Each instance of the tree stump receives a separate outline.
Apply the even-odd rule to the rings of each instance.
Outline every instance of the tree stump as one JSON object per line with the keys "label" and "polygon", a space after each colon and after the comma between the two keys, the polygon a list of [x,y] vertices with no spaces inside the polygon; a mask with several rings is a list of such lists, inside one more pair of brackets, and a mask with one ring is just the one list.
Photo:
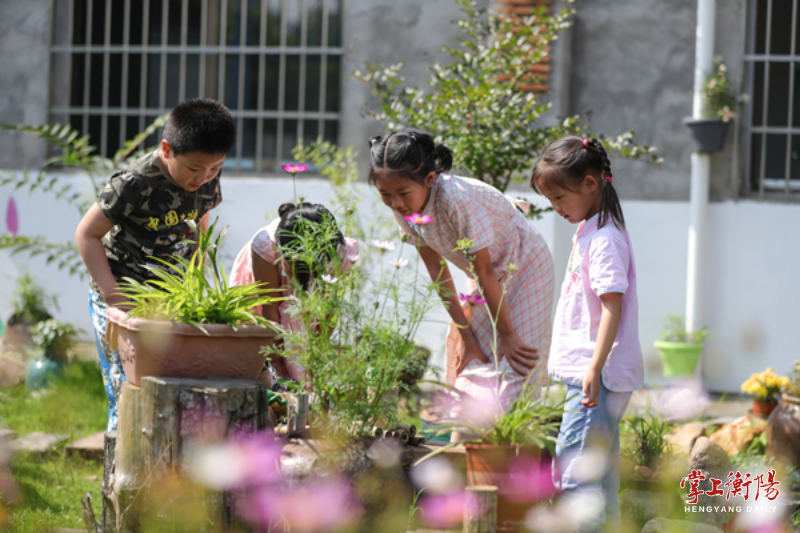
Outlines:
{"label": "tree stump", "polygon": [[124,381],[118,408],[119,416],[114,464],[106,484],[103,529],[106,533],[134,533],[160,530],[171,531],[213,532],[230,530],[231,516],[229,497],[196,485],[183,471],[194,451],[204,446],[221,442],[234,433],[263,431],[268,428],[268,409],[263,381],[226,378],[193,379],[145,377],[139,388]]}
{"label": "tree stump", "polygon": [[472,497],[472,501],[466,506],[464,514],[463,533],[496,533],[497,529],[497,514],[498,488],[494,486],[481,485],[467,487],[467,494]]}

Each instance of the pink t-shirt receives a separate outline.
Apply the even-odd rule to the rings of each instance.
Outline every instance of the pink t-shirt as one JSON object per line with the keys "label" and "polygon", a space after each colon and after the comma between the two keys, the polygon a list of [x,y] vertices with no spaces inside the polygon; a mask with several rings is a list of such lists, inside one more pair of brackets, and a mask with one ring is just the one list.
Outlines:
{"label": "pink t-shirt", "polygon": [[603,382],[609,390],[621,392],[637,390],[643,386],[643,362],[638,333],[638,308],[635,264],[630,239],[625,229],[618,229],[610,219],[602,228],[597,228],[598,214],[582,223],[573,237],[572,250],[554,320],[552,343],[547,371],[553,379],[572,385],[581,386],[594,352],[602,309],[600,295],[612,292],[623,293],[620,324],[615,341],[602,371]]}

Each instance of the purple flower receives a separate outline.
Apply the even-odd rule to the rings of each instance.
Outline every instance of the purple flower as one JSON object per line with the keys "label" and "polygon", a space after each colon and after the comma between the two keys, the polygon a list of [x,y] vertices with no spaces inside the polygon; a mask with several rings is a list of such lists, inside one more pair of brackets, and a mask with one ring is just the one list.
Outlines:
{"label": "purple flower", "polygon": [[450,528],[463,522],[464,512],[469,508],[471,513],[477,514],[477,503],[474,497],[465,491],[458,491],[445,494],[436,494],[425,497],[420,506],[422,513],[422,519],[426,526],[437,528]]}
{"label": "purple flower", "polygon": [[281,489],[274,487],[259,487],[240,496],[236,501],[235,509],[239,516],[254,525],[265,530],[281,531],[285,529],[294,532],[317,532],[338,530],[357,519],[361,511],[351,487],[343,478],[327,478],[322,480],[317,479],[297,489]]}
{"label": "purple flower", "polygon": [[461,301],[468,303],[470,306],[486,304],[487,300],[481,295],[476,293],[474,294],[468,294],[460,293],[459,297]]}
{"label": "purple flower", "polygon": [[198,452],[197,456],[192,463],[192,471],[196,479],[209,487],[219,490],[228,490],[279,483],[283,478],[280,463],[282,444],[271,433],[266,432],[235,437],[224,444],[207,447]]}
{"label": "purple flower", "polygon": [[434,216],[426,215],[422,215],[418,213],[414,213],[410,216],[404,217],[407,222],[411,224],[418,225],[424,225],[429,223],[435,220]]}
{"label": "purple flower", "polygon": [[523,503],[531,503],[549,499],[557,494],[557,490],[554,485],[552,479],[551,467],[548,463],[544,466],[539,458],[526,456],[521,456],[513,462],[509,468],[505,486],[500,488],[510,500]]}
{"label": "purple flower", "polygon": [[283,170],[292,174],[301,173],[307,170],[308,166],[300,164],[296,164],[292,163],[293,164],[282,164],[281,167]]}

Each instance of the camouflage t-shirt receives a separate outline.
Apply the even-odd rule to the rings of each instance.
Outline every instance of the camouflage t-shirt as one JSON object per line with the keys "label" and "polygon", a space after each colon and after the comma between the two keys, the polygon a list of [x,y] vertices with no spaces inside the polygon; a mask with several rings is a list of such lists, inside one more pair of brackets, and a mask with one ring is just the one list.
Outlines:
{"label": "camouflage t-shirt", "polygon": [[162,170],[157,150],[143,156],[125,169],[115,172],[98,196],[97,201],[102,213],[115,225],[105,238],[105,250],[113,276],[119,281],[124,277],[130,277],[141,282],[155,278],[145,265],[164,266],[151,258],[169,259],[172,255],[189,258],[194,249],[183,241],[192,238],[192,233],[186,221],[191,220],[199,222],[205,214],[221,202],[220,173],[212,180],[195,191],[186,191]]}

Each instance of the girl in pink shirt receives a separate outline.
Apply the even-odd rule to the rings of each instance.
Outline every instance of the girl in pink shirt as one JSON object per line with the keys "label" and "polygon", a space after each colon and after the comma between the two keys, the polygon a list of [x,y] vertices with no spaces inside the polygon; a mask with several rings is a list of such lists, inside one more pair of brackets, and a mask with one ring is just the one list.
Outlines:
{"label": "girl in pink shirt", "polygon": [[[634,257],[618,196],[614,188],[609,159],[600,140],[567,137],[551,142],[535,165],[531,182],[533,189],[549,199],[556,213],[572,223],[579,225],[572,242],[572,249],[555,316],[548,372],[553,379],[567,384],[568,392],[557,450],[561,489],[584,511],[594,503],[597,511],[577,526],[580,531],[594,531],[605,521],[607,530],[619,531],[619,424],[634,390],[643,387],[643,364],[638,335],[638,308]],[[608,457],[602,478],[587,479],[585,472],[591,462]]]}
{"label": "girl in pink shirt", "polygon": [[[446,348],[447,382],[458,390],[483,400],[496,401],[497,407],[506,408],[518,397],[528,375],[532,384],[538,384],[538,369],[544,369],[550,342],[550,320],[554,281],[552,259],[544,240],[509,199],[496,189],[482,181],[451,175],[452,153],[445,145],[435,144],[431,135],[413,131],[392,133],[370,140],[370,183],[376,186],[385,205],[391,208],[402,233],[418,251],[432,280],[442,285],[441,296],[453,321]],[[444,258],[464,271],[469,279],[468,292],[459,297]],[[469,257],[458,247],[461,239],[470,239]],[[498,317],[495,331],[491,317]]]}

